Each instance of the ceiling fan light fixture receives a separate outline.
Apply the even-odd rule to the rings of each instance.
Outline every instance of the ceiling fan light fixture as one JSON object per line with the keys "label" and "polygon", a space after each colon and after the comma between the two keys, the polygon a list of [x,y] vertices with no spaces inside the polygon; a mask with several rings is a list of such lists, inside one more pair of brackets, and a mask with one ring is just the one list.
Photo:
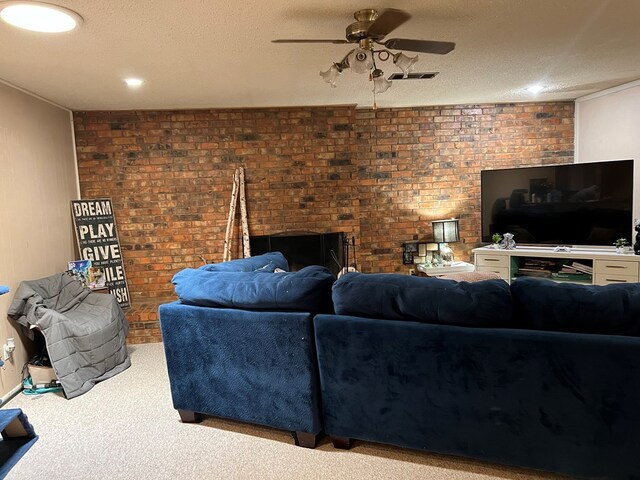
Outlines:
{"label": "ceiling fan light fixture", "polygon": [[384,78],[384,74],[382,70],[376,68],[371,74],[374,86],[373,92],[377,94],[386,92],[391,86],[392,82]]}
{"label": "ceiling fan light fixture", "polygon": [[336,83],[337,78],[341,75],[342,71],[335,63],[325,72],[320,71],[320,75],[325,82],[330,84],[332,88],[336,88]]}
{"label": "ceiling fan light fixture", "polygon": [[[435,74],[420,74],[410,77],[418,60],[418,56],[410,57],[401,52],[401,50],[431,54],[446,55],[455,48],[455,43],[438,41],[397,38],[389,39],[383,42],[384,37],[411,18],[410,14],[401,10],[390,8],[379,12],[375,9],[364,9],[356,11],[354,15],[356,21],[347,26],[346,33],[346,40],[324,39],[285,39],[271,40],[275,43],[312,43],[355,44],[355,48],[349,51],[341,61],[332,65],[329,70],[320,73],[321,77],[333,87],[336,87],[336,78],[346,69],[352,69],[355,73],[362,74],[367,73],[370,81],[374,82],[374,109],[375,107],[375,94],[384,92],[391,87],[391,78],[385,79],[382,70],[378,69],[376,61],[385,62],[391,59],[403,73],[403,78],[432,78]],[[393,79],[400,79],[400,74],[394,74]],[[398,53],[390,52],[397,49]]]}
{"label": "ceiling fan light fixture", "polygon": [[407,78],[409,74],[413,71],[418,60],[418,56],[410,57],[401,52],[394,54],[393,59],[394,64],[400,68],[404,74],[403,78]]}
{"label": "ceiling fan light fixture", "polygon": [[61,33],[73,30],[79,26],[82,22],[82,17],[74,11],[56,5],[38,2],[22,1],[9,1],[0,3],[0,18],[7,23],[16,27],[32,31],[44,33]]}
{"label": "ceiling fan light fixture", "polygon": [[347,60],[350,68],[355,72],[361,74],[370,72],[374,65],[372,51],[359,48],[355,48],[347,57]]}

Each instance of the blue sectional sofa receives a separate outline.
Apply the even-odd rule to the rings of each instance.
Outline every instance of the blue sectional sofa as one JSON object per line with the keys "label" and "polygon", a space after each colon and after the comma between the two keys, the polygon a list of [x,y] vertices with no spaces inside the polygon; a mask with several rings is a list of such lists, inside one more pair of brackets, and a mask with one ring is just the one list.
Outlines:
{"label": "blue sectional sofa", "polygon": [[184,270],[175,275],[173,281],[180,301],[159,306],[159,314],[173,403],[183,422],[200,422],[202,413],[291,431],[298,445],[314,448],[317,436],[322,430],[319,386],[312,319],[317,312],[331,311],[331,287],[336,278],[324,267],[307,267],[297,272],[273,273],[277,269],[288,270],[288,265],[282,254],[276,252],[249,258]]}
{"label": "blue sectional sofa", "polygon": [[597,286],[558,284],[542,279],[518,279],[510,285],[499,279],[471,282],[400,275],[348,273],[337,280],[323,267],[308,267],[297,272],[273,273],[278,268],[287,270],[286,260],[279,252],[183,271],[173,277],[180,301],[160,306],[160,316],[173,402],[183,421],[198,421],[203,413],[292,431],[298,445],[313,447],[320,432],[329,434],[335,446],[348,449],[353,439],[382,443],[589,478],[640,479],[640,284]]}
{"label": "blue sectional sofa", "polygon": [[337,447],[349,448],[352,438],[591,478],[639,479],[640,473],[640,284],[597,286],[558,284],[542,279],[518,279],[510,286],[501,280],[487,280],[476,283],[398,275],[368,275],[350,273],[341,277],[333,286],[334,314],[318,314],[314,320],[325,429]]}

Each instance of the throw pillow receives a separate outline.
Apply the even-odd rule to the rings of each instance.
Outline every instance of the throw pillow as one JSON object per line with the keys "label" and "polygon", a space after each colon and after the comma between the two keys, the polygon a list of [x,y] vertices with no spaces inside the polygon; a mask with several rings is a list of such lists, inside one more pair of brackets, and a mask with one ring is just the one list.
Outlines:
{"label": "throw pillow", "polygon": [[287,260],[281,252],[270,252],[265,254],[213,264],[207,264],[198,269],[213,272],[252,272],[273,273],[276,268],[288,270],[289,266]]}
{"label": "throw pillow", "polygon": [[200,269],[186,269],[179,272],[172,279],[176,292],[183,303],[202,306],[268,310],[292,310],[312,312],[330,312],[330,304],[331,286],[336,279],[327,268],[318,266],[308,266],[296,272],[288,272],[272,275],[255,272],[212,272]]}

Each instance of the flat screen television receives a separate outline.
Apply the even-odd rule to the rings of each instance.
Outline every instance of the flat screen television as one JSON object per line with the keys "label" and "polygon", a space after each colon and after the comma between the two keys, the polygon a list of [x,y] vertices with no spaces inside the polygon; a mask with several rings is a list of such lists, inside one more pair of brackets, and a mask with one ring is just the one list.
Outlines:
{"label": "flat screen television", "polygon": [[548,245],[581,245],[612,246],[616,239],[623,237],[631,240],[633,229],[632,221],[634,160],[622,160],[481,171],[481,198],[482,242],[490,242],[493,234],[513,233],[517,244]]}

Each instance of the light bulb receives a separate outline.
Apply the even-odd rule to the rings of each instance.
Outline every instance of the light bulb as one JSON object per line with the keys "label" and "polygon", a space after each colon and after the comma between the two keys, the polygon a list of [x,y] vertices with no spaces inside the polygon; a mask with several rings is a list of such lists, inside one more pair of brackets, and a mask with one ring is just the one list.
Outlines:
{"label": "light bulb", "polygon": [[145,82],[141,79],[137,78],[128,78],[124,79],[124,81],[128,86],[133,88],[138,87],[140,87]]}
{"label": "light bulb", "polygon": [[545,88],[541,85],[537,84],[533,85],[530,85],[527,89],[530,93],[535,94],[539,93]]}

